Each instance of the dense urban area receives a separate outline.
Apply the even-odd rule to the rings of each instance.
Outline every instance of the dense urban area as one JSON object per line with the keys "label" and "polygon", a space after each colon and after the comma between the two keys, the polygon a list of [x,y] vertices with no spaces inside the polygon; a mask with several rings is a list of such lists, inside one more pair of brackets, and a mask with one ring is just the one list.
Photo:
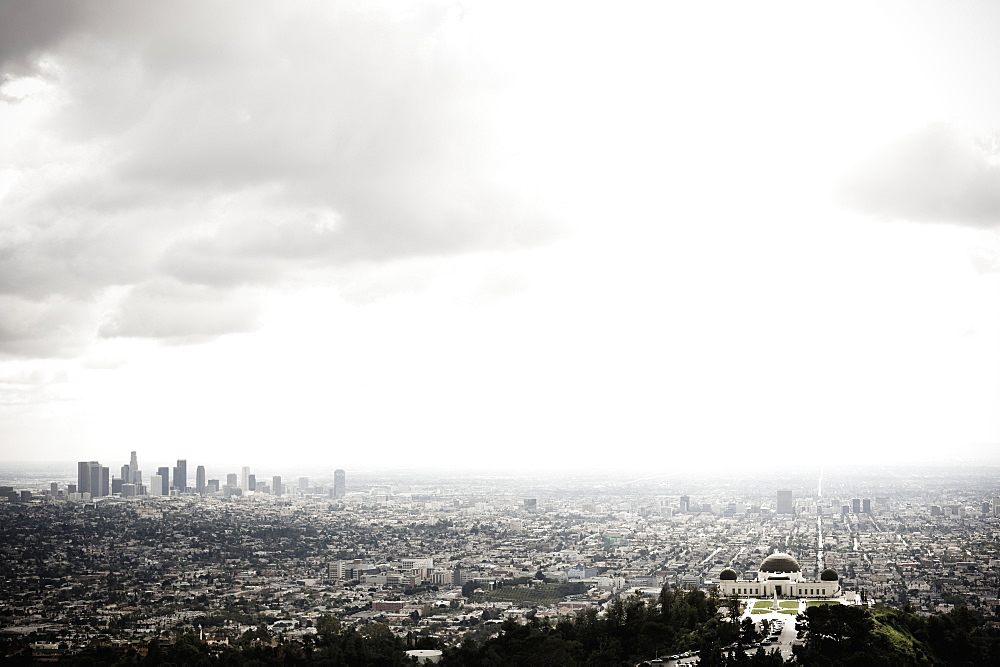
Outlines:
{"label": "dense urban area", "polygon": [[[1,487],[0,635],[6,660],[136,664],[397,664],[418,661],[452,664],[781,664],[852,664],[865,650],[876,664],[979,664],[998,655],[1000,599],[1000,470],[993,468],[843,468],[782,473],[679,473],[641,478],[576,474],[561,476],[303,471],[313,476],[258,483],[246,468],[209,481],[202,470],[191,487],[175,468],[142,483],[134,456],[121,475],[103,483],[92,462],[80,462],[76,484],[54,482],[42,488]],[[834,570],[841,586],[836,600],[728,598],[717,593],[725,569],[752,580],[765,557],[776,552],[792,555],[808,580]]]}

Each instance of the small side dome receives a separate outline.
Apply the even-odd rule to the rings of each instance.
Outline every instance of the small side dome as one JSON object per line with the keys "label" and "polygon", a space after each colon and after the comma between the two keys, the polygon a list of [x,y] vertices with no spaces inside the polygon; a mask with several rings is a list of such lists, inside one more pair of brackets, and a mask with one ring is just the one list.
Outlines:
{"label": "small side dome", "polygon": [[720,581],[735,581],[738,577],[736,571],[730,568],[726,568],[720,573],[719,578]]}
{"label": "small side dome", "polygon": [[838,574],[834,569],[828,568],[822,571],[820,575],[820,581],[837,581],[839,578]]}

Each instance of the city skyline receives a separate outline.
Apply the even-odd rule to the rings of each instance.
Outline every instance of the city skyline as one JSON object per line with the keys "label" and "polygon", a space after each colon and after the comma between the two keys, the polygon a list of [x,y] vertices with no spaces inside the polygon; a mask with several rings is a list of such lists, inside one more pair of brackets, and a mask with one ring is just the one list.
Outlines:
{"label": "city skyline", "polygon": [[[2,460],[111,461],[136,448],[158,464],[188,456],[192,484],[198,463],[319,462],[332,470],[388,461],[402,469],[694,469],[731,460],[771,466],[761,453],[784,452],[784,465],[997,460],[1000,435],[1000,88],[1000,45],[986,27],[1000,22],[996,3],[839,3],[836,8],[788,3],[635,3],[615,10],[576,3],[246,3],[0,2],[0,439]],[[141,467],[146,485],[159,465]]]}

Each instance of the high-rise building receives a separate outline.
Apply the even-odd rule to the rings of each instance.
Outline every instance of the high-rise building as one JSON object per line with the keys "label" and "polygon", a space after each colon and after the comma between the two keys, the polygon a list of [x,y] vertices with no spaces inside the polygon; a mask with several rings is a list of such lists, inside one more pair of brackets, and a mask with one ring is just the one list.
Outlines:
{"label": "high-rise building", "polygon": [[110,490],[112,495],[119,494],[123,494],[123,480],[114,476],[111,480],[111,488]]}
{"label": "high-rise building", "polygon": [[141,485],[141,472],[139,469],[137,459],[137,451],[131,451],[130,461],[129,465],[131,476],[130,478],[123,477],[124,483],[132,483],[137,485]]}
{"label": "high-rise building", "polygon": [[858,498],[854,498],[851,502],[852,513],[857,514],[861,513],[861,500]]}
{"label": "high-rise building", "polygon": [[50,495],[51,499],[56,499],[59,493],[58,488],[58,482],[50,482]]}
{"label": "high-rise building", "polygon": [[163,490],[163,480],[160,474],[151,475],[150,482],[150,495],[157,496],[164,495]]}
{"label": "high-rise building", "polygon": [[100,497],[104,494],[100,493],[102,488],[101,481],[101,466],[99,462],[92,461],[88,463],[87,480],[87,490],[90,494],[92,498]]}
{"label": "high-rise building", "polygon": [[334,498],[343,498],[346,494],[346,475],[344,469],[338,469],[334,471],[334,490],[333,494]]}
{"label": "high-rise building", "polygon": [[232,488],[236,488],[238,484],[237,477],[236,473],[228,473],[227,476],[226,486]]}
{"label": "high-rise building", "polygon": [[866,514],[871,514],[872,508],[871,498],[863,498],[862,501],[862,512]]}
{"label": "high-rise building", "polygon": [[273,476],[272,481],[272,494],[275,496],[282,496],[282,487],[281,476]]}
{"label": "high-rise building", "polygon": [[250,474],[248,477],[249,491],[256,491],[256,478],[255,474]]}
{"label": "high-rise building", "polygon": [[206,471],[204,465],[199,465],[196,470],[196,490],[198,494],[203,495],[205,494],[207,490]]}
{"label": "high-rise building", "polygon": [[308,477],[298,477],[298,489],[299,493],[307,493],[309,486],[309,481]]}
{"label": "high-rise building", "polygon": [[110,475],[108,467],[98,466],[100,473],[100,496],[105,497],[110,495]]}
{"label": "high-rise building", "polygon": [[250,491],[249,484],[249,478],[250,470],[249,466],[243,466],[242,471],[240,487],[244,494],[246,494]]}
{"label": "high-rise building", "polygon": [[82,462],[78,462],[78,481],[77,485],[78,493],[85,493],[89,492],[89,488],[90,474],[89,470],[90,462],[80,461]]}
{"label": "high-rise building", "polygon": [[776,512],[779,514],[794,514],[792,491],[791,489],[777,489],[777,497]]}
{"label": "high-rise building", "polygon": [[685,513],[690,511],[690,497],[686,495],[682,495],[680,498],[679,512]]}
{"label": "high-rise building", "polygon": [[178,491],[178,493],[184,493],[187,486],[186,460],[177,460],[177,464],[174,468],[173,475],[173,485]]}
{"label": "high-rise building", "polygon": [[217,479],[210,479],[207,483],[207,489],[208,493],[217,493],[220,488],[220,481]]}
{"label": "high-rise building", "polygon": [[157,469],[157,474],[161,479],[161,488],[158,495],[168,496],[170,487],[169,468],[164,466]]}

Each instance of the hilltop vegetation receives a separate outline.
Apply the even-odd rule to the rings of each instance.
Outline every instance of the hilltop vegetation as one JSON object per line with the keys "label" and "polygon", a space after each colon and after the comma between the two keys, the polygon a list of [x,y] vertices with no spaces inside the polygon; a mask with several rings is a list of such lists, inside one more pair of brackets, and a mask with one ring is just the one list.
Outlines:
{"label": "hilltop vegetation", "polygon": [[[411,665],[403,651],[408,648],[443,648],[445,666],[492,667],[572,666],[601,667],[632,665],[659,656],[698,650],[702,667],[735,667],[784,664],[778,652],[761,649],[752,654],[722,648],[737,642],[748,644],[758,638],[751,622],[736,623],[736,611],[726,618],[718,613],[724,601],[698,590],[664,590],[652,601],[633,595],[615,600],[604,616],[591,609],[574,620],[541,618],[534,614],[525,625],[513,620],[504,621],[497,635],[480,642],[470,638],[458,647],[444,647],[431,637],[398,637],[383,623],[372,623],[357,631],[326,615],[317,622],[317,634],[297,641],[270,634],[264,626],[247,632],[226,648],[213,650],[190,633],[163,647],[154,641],[147,656],[98,645],[61,661],[65,664],[161,665],[166,664],[254,666],[279,665]],[[836,605],[810,606],[797,622],[805,641],[794,649],[793,664],[824,667],[858,666],[875,667],[970,667],[1000,663],[1000,629],[982,616],[963,607],[941,616],[921,617],[906,609]],[[29,655],[8,656],[9,664],[30,663]]]}

